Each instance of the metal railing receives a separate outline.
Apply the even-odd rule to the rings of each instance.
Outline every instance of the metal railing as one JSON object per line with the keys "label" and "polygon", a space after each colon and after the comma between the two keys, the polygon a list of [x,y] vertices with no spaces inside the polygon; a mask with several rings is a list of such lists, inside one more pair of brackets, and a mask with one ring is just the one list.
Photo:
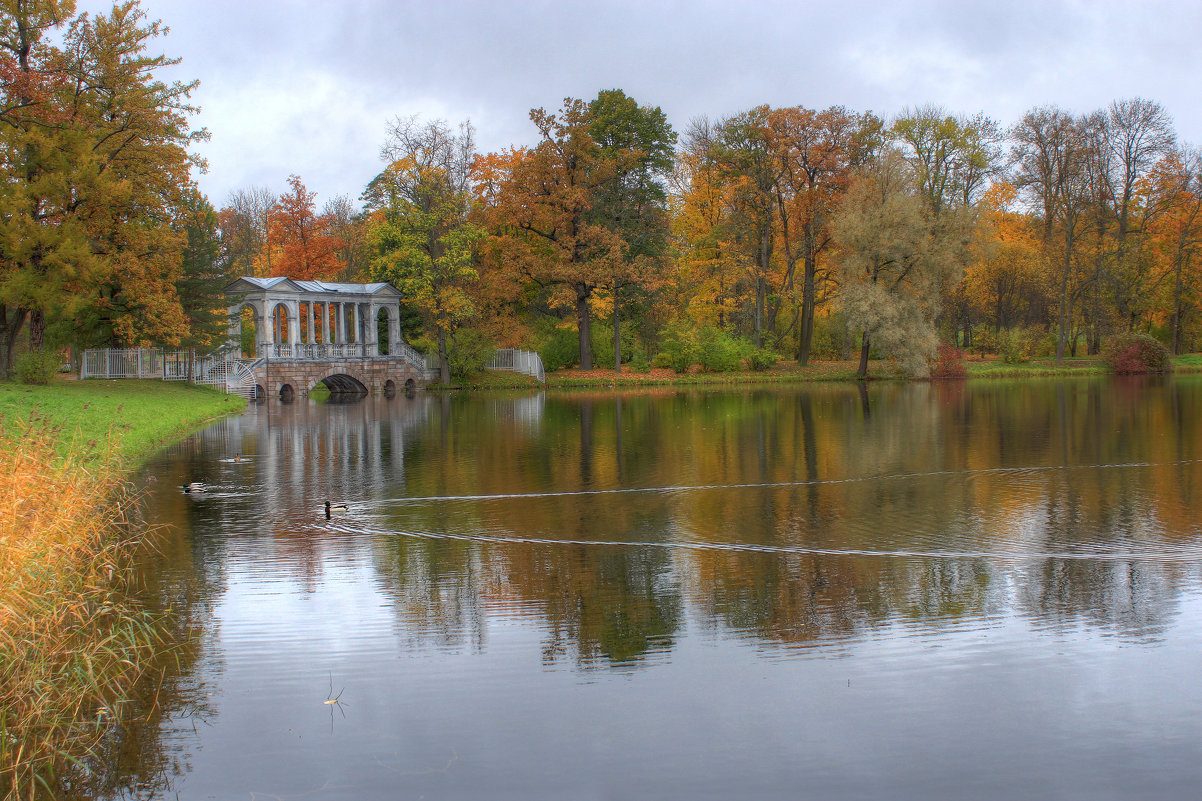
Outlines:
{"label": "metal railing", "polygon": [[485,365],[486,369],[514,371],[532,376],[541,383],[545,383],[545,373],[543,363],[539,354],[535,352],[507,348],[497,350],[492,361]]}
{"label": "metal railing", "polygon": [[[543,363],[538,353],[515,349],[506,348],[495,350],[492,360],[481,366],[485,369],[517,372],[532,376],[541,383],[545,383],[545,373]],[[431,379],[438,377],[440,372],[440,363],[437,354],[425,354],[424,359],[424,367],[427,377]]]}
{"label": "metal railing", "polygon": [[146,378],[168,380],[188,380],[190,376],[189,369],[194,356],[188,351],[164,351],[160,349],[134,348],[130,349],[97,349],[85,351],[81,363],[81,378]]}
{"label": "metal railing", "polygon": [[214,387],[227,393],[253,398],[257,390],[253,370],[261,361],[235,359],[227,350],[220,350],[211,355],[196,357],[189,351],[168,351],[150,348],[127,349],[94,349],[85,351],[81,363],[80,379],[94,378],[107,379],[154,379],[172,381],[185,381]]}

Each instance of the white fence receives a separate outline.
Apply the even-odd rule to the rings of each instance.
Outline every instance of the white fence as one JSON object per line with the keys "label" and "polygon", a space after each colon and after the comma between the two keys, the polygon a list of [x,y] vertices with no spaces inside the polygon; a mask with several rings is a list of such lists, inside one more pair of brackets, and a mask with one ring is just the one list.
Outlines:
{"label": "white fence", "polygon": [[545,373],[543,363],[538,353],[515,349],[497,349],[492,361],[484,366],[488,369],[513,371],[532,376],[540,382],[545,383]]}
{"label": "white fence", "polygon": [[[545,374],[542,360],[538,353],[514,349],[498,349],[490,362],[483,365],[484,369],[519,372],[533,377],[540,382],[545,383]],[[439,377],[440,371],[440,363],[437,353],[425,354],[424,361],[426,374],[428,379],[432,380]]]}
{"label": "white fence", "polygon": [[193,356],[187,351],[164,351],[160,349],[138,348],[134,349],[104,349],[88,350],[84,352],[81,367],[81,378],[147,378],[169,380],[189,380]]}
{"label": "white fence", "polygon": [[128,349],[97,349],[84,351],[81,367],[80,378],[125,379],[133,378],[183,381],[212,386],[227,393],[253,398],[256,390],[252,366],[219,353],[213,356],[196,357],[189,351],[167,351],[149,348]]}

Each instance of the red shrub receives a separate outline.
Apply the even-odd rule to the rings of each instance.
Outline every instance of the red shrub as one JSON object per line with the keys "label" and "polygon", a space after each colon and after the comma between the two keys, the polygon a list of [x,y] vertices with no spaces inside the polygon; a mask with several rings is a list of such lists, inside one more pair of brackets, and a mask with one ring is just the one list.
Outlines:
{"label": "red shrub", "polygon": [[1173,371],[1168,348],[1154,338],[1145,334],[1129,334],[1118,338],[1113,344],[1106,358],[1116,374],[1162,373]]}
{"label": "red shrub", "polygon": [[967,374],[967,369],[963,361],[964,352],[949,343],[941,343],[937,346],[935,355],[931,363],[931,378],[964,378]]}

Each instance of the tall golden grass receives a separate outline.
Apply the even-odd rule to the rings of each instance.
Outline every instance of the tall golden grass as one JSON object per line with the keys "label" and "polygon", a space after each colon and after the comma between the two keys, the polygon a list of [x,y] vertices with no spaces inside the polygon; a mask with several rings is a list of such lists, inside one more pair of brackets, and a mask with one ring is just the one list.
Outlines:
{"label": "tall golden grass", "polygon": [[134,494],[115,461],[92,450],[74,448],[65,458],[55,451],[60,433],[43,420],[33,420],[0,434],[0,794],[15,799],[69,796],[104,768],[99,765],[106,743],[129,722],[136,706],[145,715],[144,704],[130,703],[142,682],[161,665],[164,651],[169,650],[160,616],[143,609],[124,592],[130,580],[130,555],[145,531],[133,518],[136,508]]}

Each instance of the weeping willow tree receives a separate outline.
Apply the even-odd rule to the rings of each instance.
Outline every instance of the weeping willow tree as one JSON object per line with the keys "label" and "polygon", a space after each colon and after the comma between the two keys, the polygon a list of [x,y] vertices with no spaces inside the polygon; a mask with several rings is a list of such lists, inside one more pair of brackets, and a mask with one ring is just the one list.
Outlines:
{"label": "weeping willow tree", "polygon": [[912,166],[898,151],[891,149],[859,172],[835,219],[834,228],[840,254],[839,267],[842,289],[842,305],[852,329],[862,334],[858,377],[867,378],[869,352],[873,348],[899,362],[905,372],[914,377],[929,376],[929,361],[937,341],[935,323],[942,289],[957,279],[972,229],[970,214],[945,209],[937,215],[921,191]]}

